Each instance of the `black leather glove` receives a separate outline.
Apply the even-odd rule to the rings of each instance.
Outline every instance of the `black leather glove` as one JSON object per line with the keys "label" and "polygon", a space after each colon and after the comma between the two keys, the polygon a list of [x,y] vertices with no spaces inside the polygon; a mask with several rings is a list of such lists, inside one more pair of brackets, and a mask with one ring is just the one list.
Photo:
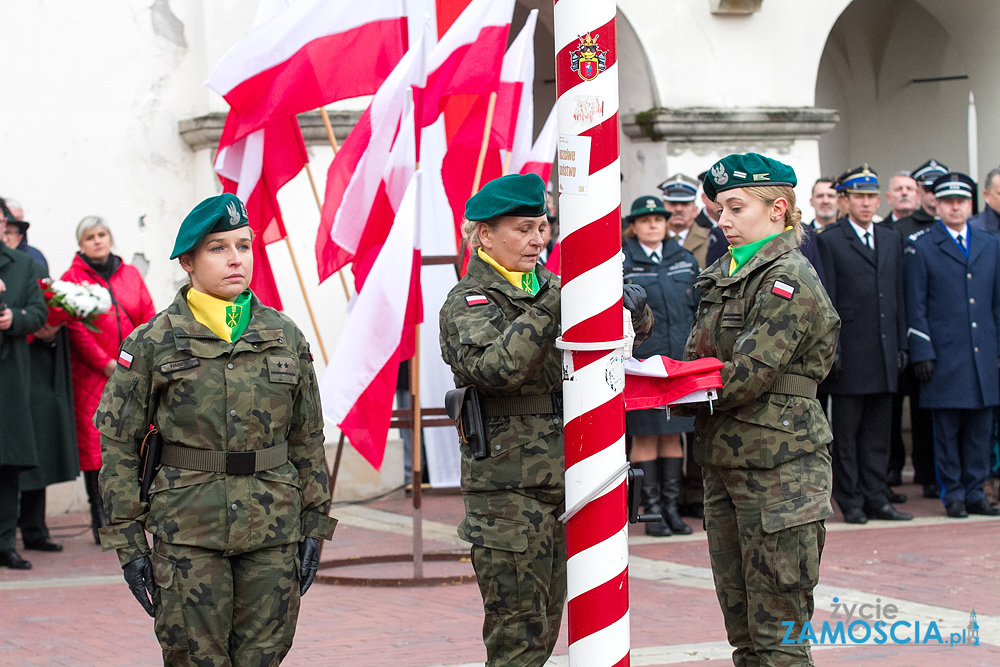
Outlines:
{"label": "black leather glove", "polygon": [[320,541],[316,538],[306,537],[299,544],[300,570],[300,595],[304,595],[313,582],[317,573],[319,564]]}
{"label": "black leather glove", "polygon": [[898,373],[902,373],[904,371],[908,364],[909,359],[907,351],[901,349],[898,354]]}
{"label": "black leather glove", "polygon": [[630,313],[634,320],[642,317],[646,305],[647,297],[645,289],[639,285],[627,283],[623,287],[623,305]]}
{"label": "black leather glove", "polygon": [[930,382],[933,377],[935,368],[935,360],[925,360],[914,363],[914,373],[919,382],[923,384]]}
{"label": "black leather glove", "polygon": [[143,556],[124,565],[123,570],[124,578],[134,596],[149,616],[154,617],[155,606],[151,599],[156,591],[156,587],[153,577],[151,561],[149,556]]}

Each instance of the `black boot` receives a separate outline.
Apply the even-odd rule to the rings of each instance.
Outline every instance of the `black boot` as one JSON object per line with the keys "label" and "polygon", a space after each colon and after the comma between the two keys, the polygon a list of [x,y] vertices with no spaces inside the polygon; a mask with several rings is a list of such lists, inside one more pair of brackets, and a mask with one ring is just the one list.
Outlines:
{"label": "black boot", "polygon": [[664,521],[674,534],[690,534],[694,531],[690,526],[683,522],[678,512],[677,500],[679,496],[683,464],[683,458],[679,457],[657,459],[660,490],[660,505]]}
{"label": "black boot", "polygon": [[96,544],[100,545],[99,529],[107,525],[107,521],[102,497],[100,492],[98,479],[99,471],[96,470],[83,471],[86,489],[90,505],[91,515],[91,526],[94,539]]}
{"label": "black boot", "polygon": [[[643,479],[641,487],[640,500],[644,513],[649,514],[662,514],[659,499],[659,486],[655,461],[633,462],[633,466],[643,471]],[[661,521],[644,523],[646,535],[657,537],[670,536],[672,533],[669,526],[661,519]]]}

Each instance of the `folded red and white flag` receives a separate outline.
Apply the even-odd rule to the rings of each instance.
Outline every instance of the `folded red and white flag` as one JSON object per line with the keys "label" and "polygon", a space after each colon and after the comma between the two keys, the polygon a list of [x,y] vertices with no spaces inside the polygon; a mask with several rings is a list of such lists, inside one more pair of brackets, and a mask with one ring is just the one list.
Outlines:
{"label": "folded red and white flag", "polygon": [[706,358],[689,361],[678,361],[659,355],[642,360],[632,358],[625,361],[626,378],[624,396],[627,411],[663,407],[667,405],[708,400],[709,391],[722,389],[721,369],[725,364],[716,358]]}
{"label": "folded red and white flag", "polygon": [[226,53],[209,76],[206,84],[225,98],[239,119],[223,133],[222,143],[228,145],[273,122],[341,100],[374,93],[406,51],[407,35],[405,4],[402,0],[366,0],[362,2],[331,2],[327,0],[300,0],[269,20],[253,29]]}

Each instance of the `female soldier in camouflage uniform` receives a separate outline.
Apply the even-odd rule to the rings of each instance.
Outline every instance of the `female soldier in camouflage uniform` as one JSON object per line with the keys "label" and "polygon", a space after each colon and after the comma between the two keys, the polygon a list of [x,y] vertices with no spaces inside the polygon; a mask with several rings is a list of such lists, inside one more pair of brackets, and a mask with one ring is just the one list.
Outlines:
{"label": "female soldier in camouflage uniform", "polygon": [[[564,525],[557,520],[564,504],[564,466],[561,397],[561,354],[554,345],[560,326],[560,279],[535,263],[544,243],[541,231],[546,224],[545,183],[534,174],[505,176],[490,182],[467,203],[463,230],[473,250],[466,274],[447,297],[440,313],[440,337],[443,359],[452,368],[457,387],[475,385],[481,397],[487,448],[477,457],[468,444],[462,444],[462,488],[467,514],[457,533],[472,545],[472,558],[485,606],[483,634],[490,666],[541,667],[550,655],[558,636],[566,589],[566,550]],[[630,286],[625,305],[644,318],[633,326],[646,336],[653,322],[640,287]]]}
{"label": "female soldier in camouflage uniform", "polygon": [[[330,499],[324,454],[323,422],[311,355],[302,333],[289,318],[261,304],[248,288],[252,273],[251,234],[242,202],[226,193],[201,202],[182,223],[173,252],[191,279],[168,308],[127,337],[94,419],[101,434],[103,457],[100,482],[110,524],[100,532],[105,550],[116,548],[132,593],[152,617],[166,666],[277,666],[292,644],[300,599],[316,573],[319,540],[331,537],[336,521],[327,516]],[[153,425],[164,441],[159,467],[145,502],[140,496],[138,446]],[[153,535],[152,553],[147,545],[144,529]]]}
{"label": "female soldier in camouflage uniform", "polygon": [[697,283],[702,292],[697,318],[685,351],[685,359],[716,357],[726,363],[722,371],[723,387],[713,413],[705,406],[696,407],[695,456],[702,465],[705,491],[705,521],[716,588],[736,666],[812,664],[808,645],[783,644],[788,622],[793,622],[792,642],[814,611],[813,597],[825,535],[824,520],[830,516],[831,462],[827,447],[833,436],[816,396],[816,387],[832,368],[840,320],[811,265],[798,250],[802,222],[792,189],[797,181],[790,166],[752,153],[728,156],[714,165],[704,179],[705,191],[722,213],[719,224],[730,244],[730,252],[702,273]]}

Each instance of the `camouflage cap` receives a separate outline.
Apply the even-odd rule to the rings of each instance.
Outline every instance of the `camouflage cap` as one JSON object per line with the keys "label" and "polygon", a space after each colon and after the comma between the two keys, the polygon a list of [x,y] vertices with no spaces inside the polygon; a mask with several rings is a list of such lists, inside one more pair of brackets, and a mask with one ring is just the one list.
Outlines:
{"label": "camouflage cap", "polygon": [[203,200],[186,217],[181,224],[176,237],[170,260],[194,249],[210,233],[238,229],[249,225],[246,209],[242,201],[229,192]]}
{"label": "camouflage cap", "polygon": [[547,215],[546,196],[546,187],[544,182],[537,174],[510,174],[493,180],[485,184],[482,189],[467,201],[465,211],[465,219],[472,221],[484,221],[506,215],[532,217]]}
{"label": "camouflage cap", "polygon": [[755,153],[745,154],[732,154],[721,159],[712,166],[705,177],[703,183],[705,194],[714,202],[718,192],[736,188],[760,186],[788,186],[793,187],[798,183],[793,169],[789,166],[766,156]]}
{"label": "camouflage cap", "polygon": [[631,206],[631,212],[625,218],[626,222],[630,223],[643,216],[657,214],[662,215],[667,219],[673,214],[664,208],[663,204],[660,199],[652,196],[643,196],[634,200]]}

